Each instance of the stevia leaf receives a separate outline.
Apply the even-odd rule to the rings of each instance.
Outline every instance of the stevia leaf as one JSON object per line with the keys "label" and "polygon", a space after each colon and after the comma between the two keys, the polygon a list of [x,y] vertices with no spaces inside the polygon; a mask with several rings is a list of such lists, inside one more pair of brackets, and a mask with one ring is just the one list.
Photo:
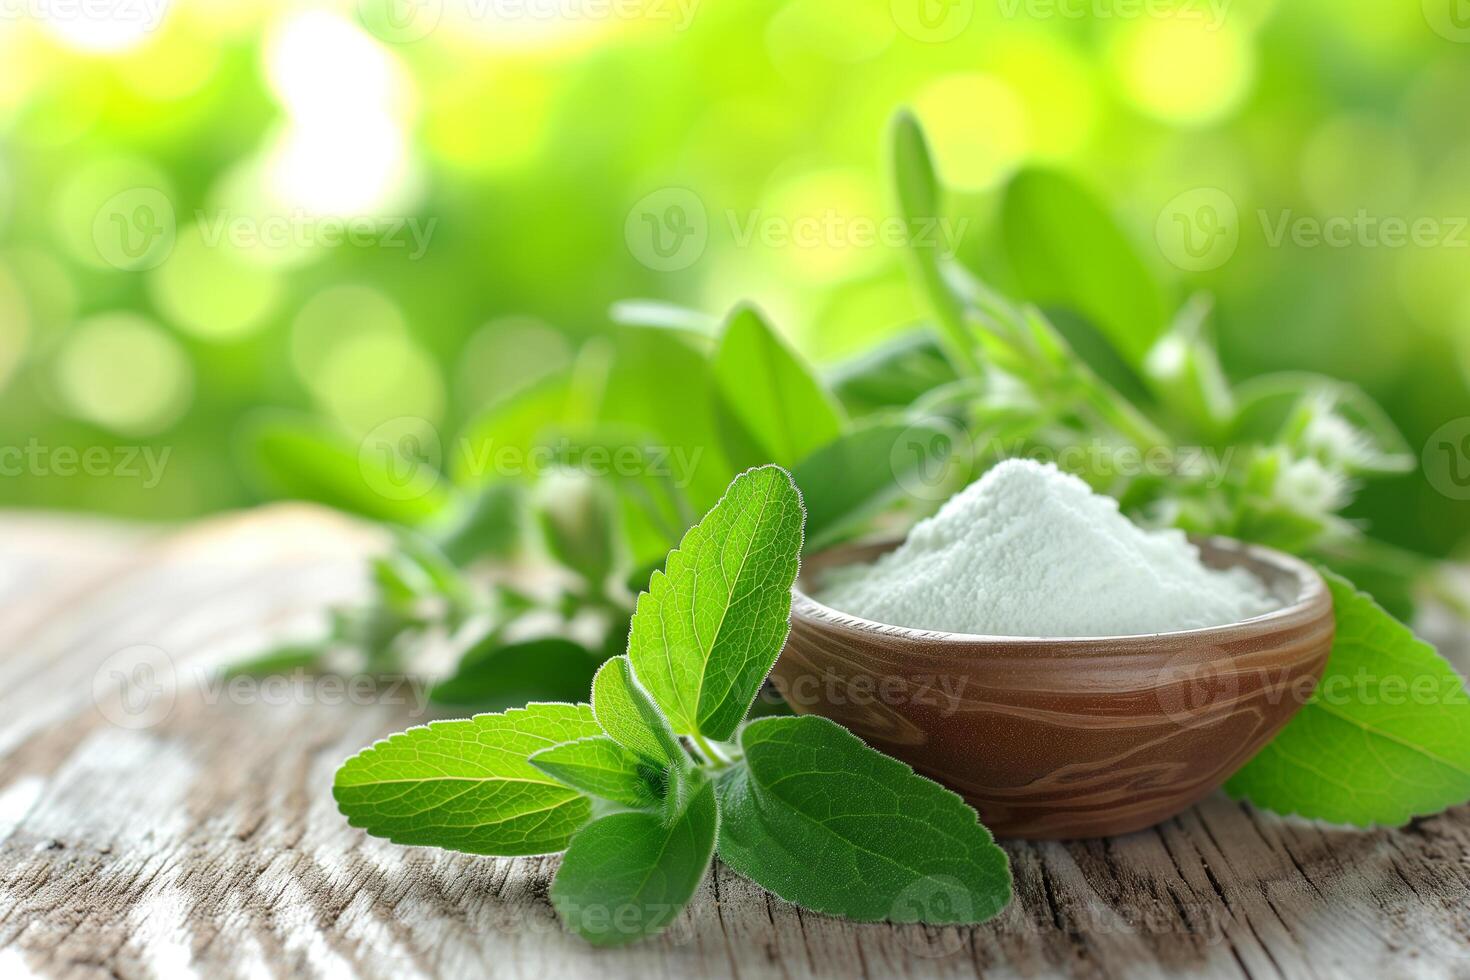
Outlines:
{"label": "stevia leaf", "polygon": [[1337,633],[1324,676],[1309,701],[1275,738],[1228,781],[1229,793],[1269,809],[1340,823],[1396,825],[1470,800],[1470,702],[1459,674],[1428,645],[1343,578],[1324,571],[1335,605]]}
{"label": "stevia leaf", "polygon": [[537,752],[530,757],[531,764],[564,784],[587,794],[637,808],[648,808],[658,804],[666,777],[665,772],[607,736],[599,735],[570,742]]}
{"label": "stevia leaf", "polygon": [[508,644],[498,635],[491,634],[465,652],[452,675],[440,681],[430,689],[430,699],[442,704],[475,706],[489,710],[498,710],[532,701],[586,702],[598,664],[597,658],[583,646],[564,638],[548,637]]}
{"label": "stevia leaf", "polygon": [[906,407],[933,390],[955,381],[957,376],[932,330],[916,328],[835,367],[828,376],[829,384],[850,413],[861,414]]}
{"label": "stevia leaf", "polygon": [[531,704],[524,708],[461,720],[439,721],[394,735],[346,760],[336,774],[332,794],[351,825],[402,844],[435,846],[472,853],[509,856],[559,852],[592,815],[588,798],[546,775],[526,761],[531,754],[561,743],[600,734],[589,705]]}
{"label": "stevia leaf", "polygon": [[934,422],[873,419],[817,450],[794,467],[793,477],[801,488],[806,509],[806,542],[809,550],[817,550],[838,540],[902,496],[906,487],[929,488],[942,469],[944,460],[955,450],[950,433]]}
{"label": "stevia leaf", "polygon": [[599,946],[621,945],[666,928],[686,905],[703,878],[713,856],[718,818],[713,784],[706,780],[691,796],[685,809],[667,824],[656,813],[624,812],[607,815],[589,825],[574,838],[551,885],[550,899],[565,923],[588,941]]}
{"label": "stevia leaf", "polygon": [[663,328],[690,334],[713,336],[719,328],[719,319],[701,311],[662,301],[631,299],[614,302],[609,309],[609,319],[620,326]]}
{"label": "stevia leaf", "polygon": [[769,466],[747,471],[734,479],[724,496],[684,538],[638,600],[630,631],[629,658],[637,677],[664,712],[676,732],[726,740],[732,736],[773,665],[788,633],[791,595],[801,551],[803,510],[800,495],[786,470]]}
{"label": "stevia leaf", "polygon": [[923,232],[940,218],[942,190],[922,128],[910,110],[899,110],[892,119],[888,139],[888,158],[901,216],[905,221],[907,250],[919,285],[933,306],[946,354],[958,371],[972,375],[978,373],[980,365],[975,348],[975,340],[966,321],[966,308],[946,281],[948,263],[934,241],[927,240]]}
{"label": "stevia leaf", "polygon": [[658,764],[687,762],[687,757],[664,716],[647,692],[637,683],[628,656],[618,656],[606,662],[594,677],[592,703],[595,716],[604,731],[619,744],[647,760]]}
{"label": "stevia leaf", "polygon": [[[772,462],[788,467],[841,433],[845,422],[833,398],[788,345],[754,308],[743,306],[734,310],[725,326],[711,365],[723,412],[730,416],[726,426],[738,429],[742,437],[732,440],[731,459],[753,465]],[[753,451],[753,459],[743,455]],[[745,449],[747,440],[754,445]]]}
{"label": "stevia leaf", "polygon": [[1138,366],[1166,326],[1167,309],[1160,285],[1132,243],[1093,194],[1069,176],[1055,171],[1030,168],[1019,173],[1007,187],[1002,208],[1003,230],[1010,261],[1028,300],[1041,304],[1064,305],[1091,319],[1134,366]]}
{"label": "stevia leaf", "polygon": [[907,765],[872,749],[842,727],[817,716],[762,719],[748,724],[741,736],[746,762],[721,777],[719,854],[727,865],[778,896],[809,909],[862,921],[927,922],[933,924],[981,922],[999,912],[1011,898],[1008,859],[973,811],[957,795],[912,771]]}

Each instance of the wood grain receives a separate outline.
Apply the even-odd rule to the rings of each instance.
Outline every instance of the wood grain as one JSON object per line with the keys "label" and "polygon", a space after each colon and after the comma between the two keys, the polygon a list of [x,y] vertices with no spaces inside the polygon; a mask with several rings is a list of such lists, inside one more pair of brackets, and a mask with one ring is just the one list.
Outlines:
{"label": "wood grain", "polygon": [[[175,534],[16,515],[0,520],[0,615],[6,640],[0,659],[0,977],[352,976],[671,977],[977,976],[1470,977],[1470,807],[1420,821],[1403,830],[1351,831],[1265,815],[1215,796],[1150,831],[1086,842],[1009,843],[1018,898],[997,921],[968,930],[852,924],[799,911],[718,867],[670,933],[632,948],[600,952],[561,932],[545,896],[556,859],[487,859],[387,844],[345,826],[327,790],[339,760],[383,734],[423,719],[417,688],[382,684],[355,692],[308,684],[280,695],[234,692],[212,685],[210,671],[279,634],[311,628],[324,605],[362,590],[360,557],[377,540],[330,515],[291,506],[221,519]],[[108,664],[137,646],[162,650],[173,673],[153,676],[170,710],[144,727],[108,700]]]}

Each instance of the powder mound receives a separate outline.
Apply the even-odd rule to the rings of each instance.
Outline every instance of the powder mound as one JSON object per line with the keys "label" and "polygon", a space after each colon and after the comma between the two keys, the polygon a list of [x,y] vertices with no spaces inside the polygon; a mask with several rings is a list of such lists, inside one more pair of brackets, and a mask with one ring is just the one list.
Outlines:
{"label": "powder mound", "polygon": [[1114,499],[1093,493],[1087,483],[1048,464],[1007,459],[949,500],[934,516],[917,524],[901,546],[870,565],[835,569],[827,575],[816,598],[830,607],[864,619],[917,629],[978,634],[1057,637],[1147,634],[1227,624],[1256,616],[1281,606],[1257,578],[1241,568],[1221,572],[1207,568],[1182,530],[1142,530],[1121,513]]}

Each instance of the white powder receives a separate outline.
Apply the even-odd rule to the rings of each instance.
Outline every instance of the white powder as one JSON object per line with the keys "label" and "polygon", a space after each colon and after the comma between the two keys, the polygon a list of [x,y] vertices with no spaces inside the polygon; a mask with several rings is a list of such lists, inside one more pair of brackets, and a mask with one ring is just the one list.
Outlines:
{"label": "white powder", "polygon": [[1081,479],[1027,459],[1003,461],[946,503],[936,515],[916,525],[902,545],[871,565],[835,569],[826,576],[819,600],[836,609],[865,619],[911,628],[975,634],[1039,636],[1105,636],[1154,633],[1226,624],[1260,615],[1280,605],[1257,578],[1244,570],[1216,571],[1203,566],[1198,551],[1179,530],[1147,531],[1128,521],[1112,498],[1095,494]]}

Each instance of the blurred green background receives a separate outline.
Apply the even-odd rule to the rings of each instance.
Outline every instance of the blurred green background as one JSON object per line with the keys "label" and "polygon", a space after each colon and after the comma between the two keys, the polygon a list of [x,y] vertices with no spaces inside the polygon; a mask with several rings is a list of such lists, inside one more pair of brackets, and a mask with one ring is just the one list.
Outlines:
{"label": "blurred green background", "polygon": [[[608,329],[610,305],[629,298],[661,299],[717,314],[749,298],[818,366],[834,365],[921,316],[898,249],[862,234],[892,216],[880,139],[894,108],[909,104],[926,127],[947,186],[960,257],[1005,291],[1029,295],[1011,271],[998,207],[1012,174],[1037,163],[1070,172],[1113,209],[1177,304],[1198,288],[1213,292],[1222,360],[1232,379],[1300,367],[1356,382],[1382,401],[1417,453],[1433,431],[1470,413],[1470,25],[1450,0],[1403,3],[1245,0],[419,0],[306,5],[222,0],[117,0],[110,19],[86,19],[61,0],[19,0],[0,11],[0,439],[9,448],[0,503],[177,520],[260,500],[235,451],[241,424],[263,407],[306,409],[364,434],[386,420],[413,415],[452,433],[486,403],[566,364],[581,339]],[[1349,515],[1370,519],[1381,539],[1445,555],[1470,535],[1470,506],[1433,488],[1421,469],[1367,487]],[[693,246],[664,256],[638,228],[650,200],[664,218],[694,232]],[[1170,233],[1182,212],[1222,246],[1198,255]],[[1417,241],[1395,239],[1391,222],[1423,223]],[[161,474],[151,472],[131,447],[152,447]],[[65,465],[67,446],[95,465]]]}

